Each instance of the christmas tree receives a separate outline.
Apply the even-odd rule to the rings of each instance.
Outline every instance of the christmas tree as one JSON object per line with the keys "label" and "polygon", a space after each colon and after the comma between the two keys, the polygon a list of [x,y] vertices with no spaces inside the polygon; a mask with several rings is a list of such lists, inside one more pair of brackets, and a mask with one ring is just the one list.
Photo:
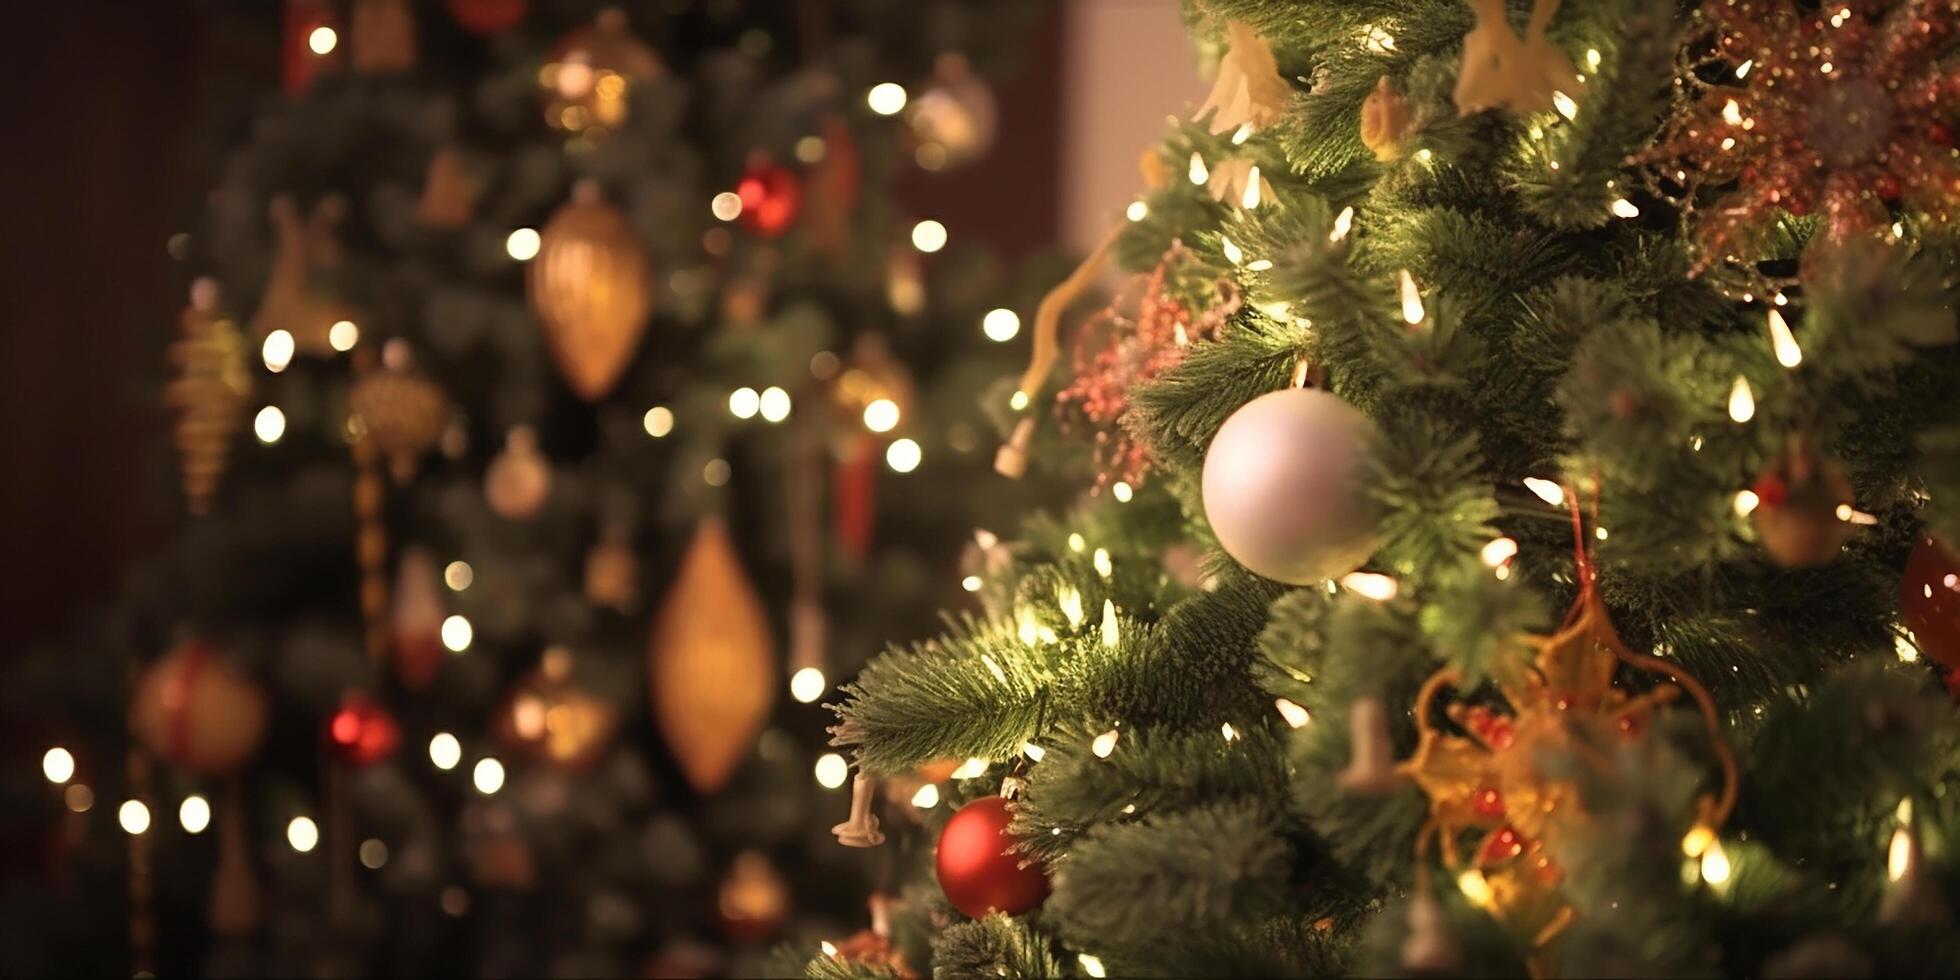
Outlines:
{"label": "christmas tree", "polygon": [[47,826],[46,878],[9,890],[5,973],[648,975],[754,974],[778,941],[805,947],[861,917],[876,854],[836,850],[828,830],[846,810],[846,761],[823,746],[824,691],[891,638],[927,635],[959,590],[975,524],[1032,506],[1039,488],[976,497],[996,438],[975,406],[1011,365],[1012,309],[1045,275],[1016,272],[892,195],[904,173],[972,165],[1000,126],[988,79],[1012,68],[1039,5],[955,0],[789,4],[294,0],[208,5],[218,45],[281,51],[283,90],[222,97],[213,114],[229,145],[208,211],[170,244],[190,289],[165,393],[180,463],[185,529],[76,640],[29,659],[9,694],[44,736],[33,784],[12,786],[8,811]]}
{"label": "christmas tree", "polygon": [[1443,975],[1947,975],[1960,969],[1952,917],[1960,891],[1959,728],[1947,690],[1960,667],[1960,474],[1953,271],[1960,165],[1953,138],[1960,5],[1944,0],[1600,2],[1190,0],[1186,18],[1217,71],[1212,96],[1145,158],[1146,188],[1104,246],[1133,284],[1075,335],[1072,357],[1037,358],[1015,399],[1023,432],[1084,432],[1101,476],[1063,520],[1036,520],[982,583],[984,608],[934,642],[886,652],[845,689],[834,734],[872,781],[939,759],[965,760],[933,825],[903,846],[914,882],[895,895],[885,929],[823,951],[811,976]]}

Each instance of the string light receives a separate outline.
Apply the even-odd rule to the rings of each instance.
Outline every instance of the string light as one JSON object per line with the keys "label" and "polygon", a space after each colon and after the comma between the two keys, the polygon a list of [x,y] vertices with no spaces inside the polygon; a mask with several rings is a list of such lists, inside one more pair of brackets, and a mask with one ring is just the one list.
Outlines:
{"label": "string light", "polygon": [[730,413],[739,419],[748,420],[756,415],[760,406],[760,395],[754,388],[743,386],[731,392],[728,399],[728,406]]}
{"label": "string light", "polygon": [[338,44],[338,37],[336,32],[333,28],[326,26],[318,26],[310,32],[307,39],[309,49],[317,56],[324,56],[332,52]]}
{"label": "string light", "polygon": [[908,438],[897,439],[888,447],[885,455],[887,464],[893,471],[902,474],[913,472],[922,463],[922,449],[915,440]]}
{"label": "string light", "polygon": [[1222,255],[1234,266],[1242,264],[1244,259],[1244,252],[1227,237],[1221,235],[1220,239]]}
{"label": "string light", "polygon": [[141,835],[149,829],[151,820],[148,808],[142,801],[132,799],[124,802],[118,810],[118,821],[122,829],[130,835]]}
{"label": "string light", "polygon": [[1115,648],[1120,641],[1119,626],[1113,600],[1106,599],[1103,606],[1101,624],[1101,636],[1104,647]]}
{"label": "string light", "polygon": [[720,458],[711,458],[703,466],[702,477],[705,483],[713,487],[720,487],[726,484],[732,476],[732,467],[727,460]]}
{"label": "string light", "polygon": [[975,778],[985,773],[989,766],[987,760],[979,758],[969,758],[952,773],[950,778],[957,779],[966,779]]}
{"label": "string light", "polygon": [[936,220],[926,219],[915,224],[911,233],[911,240],[914,247],[922,253],[935,253],[944,248],[948,241],[948,232],[944,225]]}
{"label": "string light", "polygon": [[1111,485],[1112,496],[1120,503],[1128,503],[1134,498],[1134,489],[1125,481],[1117,481]]}
{"label": "string light", "polygon": [[1515,540],[1507,536],[1495,539],[1487,543],[1480,551],[1480,559],[1489,567],[1495,568],[1503,565],[1518,553],[1518,545]]}
{"label": "string light", "polygon": [[1351,230],[1355,213],[1354,207],[1348,206],[1336,215],[1329,237],[1330,243],[1338,243],[1346,237]]}
{"label": "string light", "polygon": [[1009,403],[1011,409],[1018,412],[1026,409],[1030,403],[1030,396],[1026,391],[1016,390],[1010,398]]}
{"label": "string light", "polygon": [[742,214],[743,206],[740,195],[732,191],[722,191],[711,198],[710,209],[714,217],[725,222],[730,222],[735,220]]}
{"label": "string light", "polygon": [[212,815],[212,810],[207,800],[200,795],[192,794],[181,802],[178,813],[179,821],[185,832],[194,835],[199,834],[208,828]]}
{"label": "string light", "polygon": [[1779,363],[1786,368],[1796,368],[1802,361],[1802,352],[1784,317],[1779,310],[1772,308],[1768,311],[1768,327],[1774,353]]}
{"label": "string light", "polygon": [[1221,733],[1223,740],[1229,743],[1240,739],[1241,737],[1235,728],[1228,722],[1221,724]]}
{"label": "string light", "polygon": [[810,666],[797,670],[791,677],[789,687],[793,698],[800,703],[811,703],[817,701],[827,689],[827,680],[822,670],[818,667]]}
{"label": "string light", "polygon": [[919,809],[930,809],[936,806],[940,801],[940,793],[936,784],[928,783],[919,788],[913,795],[910,801],[912,806]]}
{"label": "string light", "polygon": [[1148,216],[1149,210],[1148,205],[1142,200],[1135,200],[1127,207],[1125,213],[1127,219],[1132,222],[1140,222]]}
{"label": "string light", "polygon": [[823,939],[820,943],[820,949],[823,955],[834,958],[838,952],[838,948],[831,942]]}
{"label": "string light", "polygon": [[1747,77],[1753,67],[1753,59],[1749,59],[1741,63],[1736,69],[1735,76],[1739,80]]}
{"label": "string light", "polygon": [[1078,532],[1071,532],[1068,537],[1067,544],[1071,551],[1079,553],[1085,550],[1086,546],[1086,540],[1083,535]]}
{"label": "string light", "polygon": [[1261,181],[1259,167],[1255,164],[1250,167],[1248,171],[1246,188],[1242,200],[1242,206],[1247,209],[1255,209],[1261,204]]}
{"label": "string light", "polygon": [[1728,401],[1728,414],[1735,423],[1746,423],[1753,418],[1756,408],[1753,393],[1745,377],[1739,375],[1736,379]]}
{"label": "string light", "polygon": [[473,627],[466,618],[458,614],[454,614],[445,618],[440,627],[440,638],[445,647],[453,653],[462,653],[469,648],[473,640]]}
{"label": "string light", "polygon": [[522,227],[510,232],[506,240],[506,251],[512,259],[519,261],[528,261],[537,255],[541,247],[541,237],[535,229]]}
{"label": "string light", "polygon": [[369,870],[378,870],[386,864],[389,856],[389,852],[385,842],[378,839],[370,838],[361,843],[358,849],[358,857],[362,865]]}
{"label": "string light", "polygon": [[675,419],[673,412],[664,406],[654,406],[647,411],[643,417],[643,426],[648,435],[654,438],[663,438],[673,430]]}
{"label": "string light", "polygon": [[505,770],[500,761],[493,757],[486,756],[478,761],[473,768],[472,781],[477,791],[484,795],[493,795],[503,787],[505,780]]}
{"label": "string light", "polygon": [[1106,970],[1100,959],[1088,953],[1078,954],[1078,961],[1086,975],[1097,980],[1107,977]]}
{"label": "string light", "polygon": [[1379,601],[1385,601],[1395,598],[1399,591],[1399,584],[1396,579],[1386,575],[1364,572],[1352,572],[1339,579],[1342,586],[1367,598]]}
{"label": "string light", "polygon": [[862,419],[865,427],[875,433],[889,432],[897,426],[901,418],[901,412],[899,406],[889,398],[878,398],[869,403],[862,412]]}
{"label": "string light", "polygon": [[1098,758],[1107,760],[1114,751],[1119,739],[1119,730],[1113,728],[1095,737],[1092,741],[1091,746],[1092,753]]}
{"label": "string light", "polygon": [[1203,186],[1209,181],[1209,171],[1200,154],[1194,151],[1190,158],[1188,178],[1193,185]]}
{"label": "string light", "polygon": [[1073,587],[1065,586],[1058,590],[1058,606],[1071,627],[1079,627],[1086,618],[1081,592]]}
{"label": "string light", "polygon": [[1698,858],[1716,839],[1714,831],[1705,824],[1697,824],[1684,835],[1681,842],[1682,851],[1685,856],[1691,858]]}
{"label": "string light", "polygon": [[1552,95],[1554,106],[1558,113],[1569,121],[1575,120],[1578,109],[1578,105],[1572,97],[1561,91],[1554,91]]}
{"label": "string light", "polygon": [[1895,653],[1900,662],[1909,664],[1919,662],[1920,654],[1913,636],[1907,631],[1901,628],[1895,634]]}
{"label": "string light", "polygon": [[969,575],[962,578],[961,585],[964,591],[971,592],[977,592],[983,587],[983,581],[978,575]]}
{"label": "string light", "polygon": [[1113,564],[1110,554],[1106,548],[1097,548],[1092,556],[1092,563],[1099,576],[1106,579],[1110,577],[1113,572]]}
{"label": "string light", "polygon": [[1747,517],[1759,506],[1760,500],[1757,494],[1747,488],[1737,492],[1733,499],[1733,509],[1738,517]]}
{"label": "string light", "polygon": [[1611,212],[1618,217],[1628,219],[1638,217],[1641,212],[1633,203],[1624,198],[1620,198],[1613,201],[1610,207]]}
{"label": "string light", "polygon": [[1699,867],[1702,879],[1712,886],[1721,886],[1727,883],[1732,873],[1732,865],[1719,840],[1714,838],[1701,854]]}
{"label": "string light", "polygon": [[1410,273],[1405,269],[1400,271],[1400,292],[1402,316],[1411,327],[1422,323],[1426,314],[1418,289]]}
{"label": "string light", "polygon": [[283,436],[287,427],[285,415],[278,407],[269,405],[262,408],[255,416],[253,422],[254,433],[260,442],[267,445],[276,444]]}
{"label": "string light", "polygon": [[263,342],[261,353],[266,368],[273,373],[283,372],[290,364],[296,352],[296,343],[292,334],[284,329],[276,329],[268,333]]}
{"label": "string light", "polygon": [[67,786],[63,794],[64,803],[70,811],[77,813],[87,812],[92,806],[94,801],[94,793],[88,786],[78,783]]}
{"label": "string light", "polygon": [[1888,879],[1892,882],[1897,882],[1903,879],[1912,868],[1914,847],[1910,832],[1905,826],[1895,828],[1888,849],[1887,869]]}
{"label": "string light", "polygon": [[1234,132],[1230,140],[1232,145],[1243,145],[1250,137],[1255,130],[1251,122],[1247,122],[1241,124]]}
{"label": "string light", "polygon": [[302,815],[292,818],[287,827],[286,833],[287,841],[294,851],[305,854],[315,849],[319,843],[320,835],[317,824],[310,818]]}
{"label": "string light", "polygon": [[826,753],[818,758],[815,764],[814,773],[817,782],[826,789],[836,789],[843,785],[849,774],[848,762],[838,753]]}
{"label": "string light", "polygon": [[875,85],[867,92],[866,101],[869,108],[875,113],[885,116],[894,115],[903,110],[908,100],[908,93],[904,87],[894,82],[884,82]]}
{"label": "string light", "polygon": [[1602,59],[1601,52],[1596,49],[1588,49],[1585,56],[1589,71],[1597,71],[1601,65]]}
{"label": "string light", "polygon": [[1565,499],[1564,491],[1558,483],[1540,478],[1532,477],[1527,477],[1522,481],[1527,489],[1547,504],[1555,507],[1563,506]]}
{"label": "string light", "polygon": [[1310,722],[1311,718],[1309,711],[1304,707],[1284,697],[1275,699],[1275,706],[1285,722],[1292,728],[1297,729],[1303,727]]}
{"label": "string light", "polygon": [[1457,879],[1458,888],[1471,903],[1479,908],[1488,907],[1493,898],[1493,892],[1487,880],[1481,872],[1471,869],[1460,874]]}
{"label": "string light", "polygon": [[353,322],[348,320],[336,321],[329,329],[328,336],[329,345],[336,351],[343,352],[351,350],[358,342],[360,335],[359,327]]}
{"label": "string light", "polygon": [[454,735],[447,732],[439,732],[430,739],[428,751],[432,764],[440,770],[446,771],[453,770],[460,763],[462,752],[460,741]]}
{"label": "string light", "polygon": [[1030,761],[1038,763],[1045,757],[1045,750],[1039,746],[1031,742],[1023,742],[1020,747],[1022,754],[1027,757]]}
{"label": "string light", "polygon": [[1003,343],[1013,339],[1019,332],[1021,324],[1018,316],[1013,310],[998,308],[988,312],[982,319],[982,333],[990,340]]}
{"label": "string light", "polygon": [[1876,516],[1855,509],[1848,504],[1839,504],[1835,509],[1835,515],[1838,520],[1858,525],[1869,526],[1878,523]]}
{"label": "string light", "polygon": [[45,777],[49,782],[57,785],[67,783],[75,775],[76,765],[72,752],[62,747],[52,747],[45,752],[42,759],[42,770]]}

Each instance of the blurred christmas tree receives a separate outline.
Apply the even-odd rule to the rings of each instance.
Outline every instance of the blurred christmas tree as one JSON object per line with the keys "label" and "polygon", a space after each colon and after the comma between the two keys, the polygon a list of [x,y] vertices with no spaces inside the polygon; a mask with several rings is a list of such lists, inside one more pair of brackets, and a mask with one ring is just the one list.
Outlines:
{"label": "blurred christmas tree", "polygon": [[959,588],[974,521],[1028,507],[1036,492],[974,494],[995,439],[975,410],[1002,374],[1016,308],[1041,274],[1019,275],[895,203],[888,189],[904,169],[958,167],[986,153],[999,120],[985,77],[1010,68],[1041,7],[1029,2],[834,0],[804,3],[293,0],[207,9],[225,43],[281,46],[284,93],[253,96],[206,215],[171,247],[195,277],[168,388],[190,522],[175,547],[133,572],[127,596],[74,643],[31,658],[13,692],[50,741],[39,786],[10,788],[10,808],[50,822],[46,882],[9,892],[6,972],[585,975],[754,973],[771,943],[828,934],[862,917],[871,866],[832,845],[827,828],[844,814],[845,761],[822,747],[820,700],[835,676],[893,637],[924,635]]}
{"label": "blurred christmas tree", "polygon": [[[886,928],[812,959],[810,976],[1398,975],[1763,976],[1944,975],[1958,970],[1960,728],[1946,690],[1960,674],[1955,290],[1960,5],[1946,0],[1707,0],[1278,2],[1190,0],[1189,23],[1218,66],[1213,96],[1145,161],[1149,185],[1108,247],[1135,280],[1128,297],[1083,327],[1052,413],[1093,436],[1102,489],[1063,521],[1041,521],[982,585],[988,608],[936,642],[887,653],[847,688],[835,734],[874,782],[936,759],[964,759],[938,816],[906,851],[919,881],[899,894]],[[1049,361],[1039,359],[1022,384],[1020,433],[1044,427]]]}

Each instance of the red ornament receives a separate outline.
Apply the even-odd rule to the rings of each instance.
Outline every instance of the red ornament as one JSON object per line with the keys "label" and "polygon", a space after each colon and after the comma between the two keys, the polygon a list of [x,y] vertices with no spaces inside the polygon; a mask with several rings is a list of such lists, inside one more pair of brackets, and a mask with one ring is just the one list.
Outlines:
{"label": "red ornament", "polygon": [[384,707],[364,694],[349,695],[329,719],[327,733],[329,744],[340,759],[356,766],[367,766],[382,761],[392,755],[399,745],[400,735],[398,725]]}
{"label": "red ornament", "polygon": [[948,821],[939,838],[936,856],[936,874],[941,887],[952,906],[976,920],[995,910],[1016,916],[1037,907],[1049,893],[1047,872],[1036,864],[1023,864],[1024,859],[1011,850],[1014,841],[1006,831],[1011,818],[1006,800],[997,796],[982,797],[964,806]]}
{"label": "red ornament", "polygon": [[795,173],[782,166],[766,162],[758,162],[752,166],[737,184],[735,192],[742,205],[741,222],[751,231],[766,237],[776,237],[787,231],[801,210],[802,192],[800,180]]}
{"label": "red ornament", "polygon": [[267,709],[263,692],[249,679],[232,668],[211,644],[191,639],[181,643],[147,668],[139,679],[131,704],[131,729],[153,753],[188,771],[210,775],[227,774],[242,765],[259,744],[266,723]]}
{"label": "red ornament", "polygon": [[1928,536],[1922,538],[1908,559],[1901,579],[1899,599],[1904,624],[1912,633],[1921,651],[1943,666],[1960,673],[1960,560],[1942,543]]}
{"label": "red ornament", "polygon": [[481,36],[492,36],[511,30],[523,20],[528,11],[528,0],[448,0],[449,10],[458,24],[468,31]]}
{"label": "red ornament", "polygon": [[878,439],[867,433],[859,436],[845,449],[843,458],[838,461],[833,482],[833,515],[836,538],[846,554],[862,561],[869,553],[875,526],[875,504],[878,469],[883,454]]}

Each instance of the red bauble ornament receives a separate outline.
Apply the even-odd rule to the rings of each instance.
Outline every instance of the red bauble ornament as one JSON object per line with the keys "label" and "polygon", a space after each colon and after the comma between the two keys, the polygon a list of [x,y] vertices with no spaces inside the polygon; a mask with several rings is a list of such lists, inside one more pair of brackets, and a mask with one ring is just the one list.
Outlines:
{"label": "red bauble ornament", "polygon": [[153,753],[186,770],[205,775],[221,775],[239,768],[259,745],[267,720],[266,698],[255,683],[232,668],[213,646],[196,639],[182,642],[147,668],[138,681],[131,703],[131,729]]}
{"label": "red bauble ornament", "polygon": [[1901,579],[1899,600],[1904,624],[1912,633],[1920,649],[1930,658],[1953,671],[1960,672],[1960,560],[1941,542],[1926,535],[1911,553]]}
{"label": "red bauble ornament", "polygon": [[751,231],[766,237],[776,237],[786,232],[799,213],[802,202],[801,182],[795,173],[782,166],[766,162],[761,162],[751,166],[736,186],[735,192],[742,205],[741,222]]}
{"label": "red bauble ornament", "polygon": [[327,730],[328,743],[339,758],[355,766],[367,766],[382,761],[392,755],[399,745],[400,735],[398,726],[390,714],[379,703],[363,695],[355,694],[348,697],[329,719]]}
{"label": "red bauble ornament", "polygon": [[448,0],[448,7],[454,19],[467,31],[482,36],[501,34],[517,26],[528,13],[528,0]]}
{"label": "red bauble ornament", "polygon": [[996,795],[975,800],[960,809],[947,823],[939,838],[936,857],[937,879],[951,904],[965,914],[978,920],[994,910],[1017,916],[1038,906],[1050,892],[1046,870],[1021,858],[1011,850],[1014,841],[1006,831],[1011,818],[1006,800]]}

